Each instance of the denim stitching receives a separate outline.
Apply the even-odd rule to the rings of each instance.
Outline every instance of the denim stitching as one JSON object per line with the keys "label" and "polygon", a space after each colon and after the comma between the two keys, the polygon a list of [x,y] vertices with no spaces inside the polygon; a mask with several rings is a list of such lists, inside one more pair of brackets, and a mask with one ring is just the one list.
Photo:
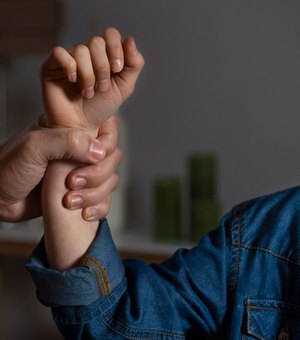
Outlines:
{"label": "denim stitching", "polygon": [[104,267],[101,263],[100,261],[89,255],[85,255],[80,262],[81,267],[82,266],[88,266],[93,272],[95,276],[100,296],[101,297],[109,294],[111,290],[109,281]]}
{"label": "denim stitching", "polygon": [[240,243],[240,247],[242,247],[246,249],[256,251],[260,251],[265,252],[274,256],[280,259],[291,263],[296,265],[300,265],[300,261],[294,260],[288,257],[286,257],[277,253],[272,251],[272,250],[257,246],[250,246],[242,243],[241,245]]}
{"label": "denim stitching", "polygon": [[[115,332],[123,336],[125,336],[129,339],[136,340],[141,340],[147,338],[151,339],[148,336],[153,335],[166,336],[178,339],[185,339],[184,335],[183,334],[179,334],[173,333],[167,331],[159,330],[144,329],[142,328],[136,329],[119,320],[120,319],[114,319],[110,312],[108,311],[104,314],[108,314],[106,318],[105,315],[100,316],[101,319],[106,326]],[[144,335],[140,334],[141,335],[130,335],[126,332],[144,333]],[[115,328],[112,324],[112,321],[116,323]],[[123,333],[122,331],[123,328]]]}
{"label": "denim stitching", "polygon": [[252,310],[258,310],[275,311],[281,311],[286,313],[290,313],[300,315],[300,311],[297,311],[286,308],[280,307],[271,307],[257,306],[253,306],[249,305],[248,307],[247,305],[247,309]]}
{"label": "denim stitching", "polygon": [[85,256],[84,258],[82,258],[79,264],[81,266],[86,266],[92,270],[97,284],[98,290],[100,297],[104,295],[104,292],[102,292],[102,286],[101,281],[100,283],[101,278],[99,278],[99,274],[97,270],[91,265],[89,259],[88,260]]}
{"label": "denim stitching", "polygon": [[243,215],[239,214],[240,215],[237,215],[235,210],[236,217],[233,223],[232,238],[232,244],[233,248],[232,253],[233,251],[232,257],[232,259],[233,257],[235,262],[233,270],[233,274],[232,276],[233,278],[231,290],[232,290],[236,289],[238,278],[238,274],[240,266],[241,254],[241,241],[240,243],[241,237],[241,229],[242,219]]}
{"label": "denim stitching", "polygon": [[[245,308],[247,308],[247,311],[256,310],[262,310],[278,312],[278,311],[283,312],[290,313],[298,315],[300,314],[300,312],[295,311],[279,307],[278,308],[272,307],[270,307],[254,306],[249,305]],[[262,337],[262,335],[257,333],[250,330],[249,331],[249,327],[251,330],[251,317],[252,319],[251,313],[247,313],[248,317],[249,326],[248,330],[249,334],[251,334],[261,339],[265,339],[266,340],[266,337]]]}
{"label": "denim stitching", "polygon": [[[252,335],[264,340],[266,340],[266,338],[261,336],[261,335],[257,333],[250,330],[251,328],[252,320],[251,313],[247,313],[248,319],[248,326],[250,327],[247,327],[247,331],[249,334],[253,334]],[[247,310],[248,312],[248,307]]]}
{"label": "denim stitching", "polygon": [[117,300],[119,296],[123,294],[126,288],[125,285],[125,281],[123,280],[111,293],[111,294],[106,296],[94,309],[85,312],[81,312],[81,317],[75,321],[73,318],[71,322],[68,317],[65,317],[65,313],[60,310],[59,308],[55,308],[55,307],[52,309],[54,317],[54,320],[59,322],[72,323],[70,324],[77,323],[88,322],[92,319],[99,317],[99,314],[107,312],[107,309],[110,308],[113,303]]}

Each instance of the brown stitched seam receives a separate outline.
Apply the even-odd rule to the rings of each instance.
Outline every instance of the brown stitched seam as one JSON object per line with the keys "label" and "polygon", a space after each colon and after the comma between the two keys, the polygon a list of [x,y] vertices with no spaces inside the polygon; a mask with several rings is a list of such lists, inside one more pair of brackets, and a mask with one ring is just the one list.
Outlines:
{"label": "brown stitched seam", "polygon": [[[85,259],[87,264],[92,263],[91,268],[95,274],[96,278],[97,282],[98,281],[97,278],[99,275],[100,273],[100,277],[102,282],[101,287],[105,289],[104,290],[102,294],[105,295],[109,294],[111,291],[110,283],[109,282],[104,266],[97,260],[93,257],[89,255],[87,255],[83,258]],[[93,267],[96,266],[96,269]],[[103,290],[101,289],[100,289],[101,291]],[[96,274],[97,272],[97,276]]]}
{"label": "brown stitched seam", "polygon": [[245,244],[240,244],[240,247],[247,248],[245,249],[252,250],[257,250],[265,252],[270,254],[281,259],[289,262],[293,264],[300,265],[300,262],[295,260],[293,260],[289,258],[276,253],[268,249],[262,247],[256,246],[249,246]]}
{"label": "brown stitched seam", "polygon": [[278,312],[278,311],[287,313],[300,314],[300,311],[297,311],[286,308],[277,307],[270,307],[254,306],[247,306],[247,309],[252,310],[262,310],[273,311]]}
{"label": "brown stitched seam", "polygon": [[99,274],[89,263],[90,262],[89,259],[85,258],[82,258],[79,264],[81,266],[86,266],[90,268],[93,272],[94,276],[96,280],[97,285],[100,297],[101,297],[105,294],[104,293],[102,290],[102,286],[103,286],[100,281],[101,281],[101,277],[100,279]]}

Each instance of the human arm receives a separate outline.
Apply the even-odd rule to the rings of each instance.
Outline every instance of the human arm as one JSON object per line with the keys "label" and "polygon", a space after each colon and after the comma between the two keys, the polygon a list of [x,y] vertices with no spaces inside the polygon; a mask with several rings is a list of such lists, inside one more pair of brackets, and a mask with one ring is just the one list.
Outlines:
{"label": "human arm", "polygon": [[222,335],[227,305],[227,283],[230,252],[230,229],[233,218],[230,213],[221,223],[218,229],[206,237],[192,250],[180,250],[169,260],[161,264],[150,265],[138,260],[121,261],[110,235],[109,228],[106,221],[102,220],[97,236],[78,267],[60,273],[47,267],[47,262],[43,241],[36,249],[28,265],[37,288],[37,293],[41,302],[52,307],[54,320],[65,339],[113,338],[113,339],[134,338],[167,339],[212,339]]}
{"label": "human arm", "polygon": [[[81,258],[94,237],[98,227],[99,216],[104,218],[108,213],[111,201],[111,194],[114,190],[118,182],[117,169],[122,157],[121,151],[117,148],[119,119],[114,115],[101,125],[99,139],[107,151],[105,159],[90,167],[83,167],[76,169],[77,163],[58,161],[50,163],[50,169],[48,168],[43,181],[42,199],[44,214],[45,237],[47,244],[47,250],[49,265],[55,268],[61,269],[75,265],[77,261]],[[66,177],[71,170],[76,173],[80,170],[80,178],[88,181],[87,185],[91,188],[82,190],[78,189],[74,195],[68,196],[65,195],[67,182]],[[69,204],[69,198],[75,199],[75,208],[79,208],[76,206],[83,196],[87,208],[82,211],[77,209],[67,211],[64,206]],[[100,178],[89,176],[88,171],[93,170],[92,167],[97,168],[93,173],[97,173]],[[71,222],[72,218],[77,222],[72,225]],[[72,186],[72,181],[68,184]],[[64,205],[63,200],[67,200]]]}
{"label": "human arm", "polygon": [[[85,44],[76,45],[69,52],[60,47],[54,49],[42,67],[41,75],[43,90],[44,105],[47,115],[47,127],[69,127],[84,130],[94,136],[97,132],[99,125],[103,128],[109,118],[128,96],[132,93],[135,83],[144,63],[143,58],[137,49],[133,39],[129,37],[122,42],[119,32],[115,29],[110,28],[105,31],[102,37],[94,37]],[[98,223],[88,223],[83,220],[79,211],[66,211],[62,204],[62,198],[65,193],[65,175],[79,164],[74,163],[57,161],[50,164],[45,175],[43,186],[43,210],[45,233],[45,240],[49,264],[51,267],[62,270],[74,266],[83,255],[94,238],[98,227]],[[119,60],[118,69],[115,69],[115,60]],[[103,89],[103,80],[106,80],[106,87]],[[111,184],[114,188],[116,183],[111,180]]]}

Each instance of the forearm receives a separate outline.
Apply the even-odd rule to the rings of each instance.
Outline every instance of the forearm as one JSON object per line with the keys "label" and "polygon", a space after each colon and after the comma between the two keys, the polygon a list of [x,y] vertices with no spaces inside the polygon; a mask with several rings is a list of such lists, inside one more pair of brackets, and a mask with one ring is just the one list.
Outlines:
{"label": "forearm", "polygon": [[49,165],[45,174],[42,191],[42,205],[44,222],[45,242],[48,261],[49,266],[58,270],[64,270],[77,265],[77,263],[85,253],[95,236],[98,228],[98,221],[90,222],[83,219],[81,214],[82,210],[69,210],[65,208],[62,203],[63,196],[67,191],[65,183],[66,176],[75,168],[79,166],[76,162],[63,161],[52,161]]}

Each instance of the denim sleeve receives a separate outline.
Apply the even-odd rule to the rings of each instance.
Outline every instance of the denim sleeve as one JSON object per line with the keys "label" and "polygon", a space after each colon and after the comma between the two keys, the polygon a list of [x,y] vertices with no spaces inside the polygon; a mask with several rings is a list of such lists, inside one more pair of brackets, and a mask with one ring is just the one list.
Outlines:
{"label": "denim sleeve", "polygon": [[150,265],[138,260],[129,260],[121,261],[110,235],[109,228],[106,220],[102,221],[97,237],[83,259],[80,266],[63,272],[48,269],[43,241],[37,247],[27,265],[37,288],[37,296],[43,304],[52,307],[53,317],[59,329],[66,339],[182,339],[207,338],[212,339],[221,335],[225,320],[227,301],[227,285],[230,247],[227,227],[232,217],[230,213],[222,219],[219,227],[204,237],[196,247],[190,250],[180,249],[169,259],[163,263]]}

